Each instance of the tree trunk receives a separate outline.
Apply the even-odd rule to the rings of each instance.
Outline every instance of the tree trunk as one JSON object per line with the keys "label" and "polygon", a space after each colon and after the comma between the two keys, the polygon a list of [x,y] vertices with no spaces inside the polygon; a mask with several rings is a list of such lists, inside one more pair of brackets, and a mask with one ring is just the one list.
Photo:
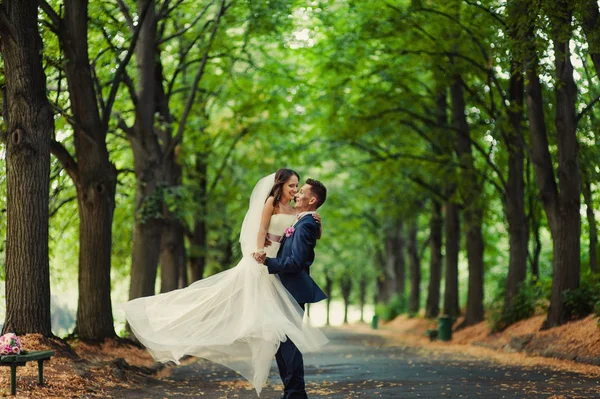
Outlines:
{"label": "tree trunk", "polygon": [[[163,215],[164,225],[161,238],[161,248],[159,261],[161,273],[161,293],[168,292],[182,287],[184,280],[187,280],[185,270],[187,263],[185,248],[185,230],[181,221],[176,212],[169,211],[169,204],[163,202]],[[164,164],[165,178],[167,187],[176,188],[181,187],[182,181],[182,169],[178,162],[175,152],[171,152],[166,158]],[[169,132],[165,137],[166,143],[171,136]],[[173,201],[181,201],[176,196]],[[168,109],[163,112],[168,113]]]}
{"label": "tree trunk", "polygon": [[484,244],[482,232],[483,213],[481,196],[482,191],[478,176],[476,172],[472,154],[470,134],[465,112],[465,104],[463,92],[463,83],[460,75],[456,75],[452,83],[451,88],[452,120],[457,132],[457,153],[461,167],[461,174],[462,180],[459,190],[464,201],[464,226],[466,234],[466,247],[469,271],[467,309],[461,328],[478,323],[484,319],[484,309],[483,305],[484,295],[483,285],[484,277],[484,264],[483,260]]}
{"label": "tree trunk", "polygon": [[48,242],[48,218],[50,158],[50,141],[53,128],[53,116],[46,94],[46,79],[42,65],[42,42],[38,29],[38,2],[4,0],[0,6],[0,36],[0,49],[4,63],[6,97],[2,99],[6,104],[6,185],[7,189],[6,208],[7,226],[6,241],[6,316],[2,333],[13,332],[19,334],[36,333],[51,336],[49,263]]}
{"label": "tree trunk", "polygon": [[402,221],[398,221],[396,227],[396,231],[395,244],[393,240],[391,244],[393,248],[395,261],[394,264],[395,286],[395,291],[403,305],[406,303],[406,274],[405,249],[404,229]]}
{"label": "tree trunk", "polygon": [[[189,280],[187,264],[187,258],[188,258],[186,250],[184,244],[182,256],[186,258],[186,263],[180,264],[180,266],[178,274],[179,278],[178,283],[178,288],[184,288],[188,286],[189,284]],[[184,243],[185,245],[185,240]]]}
{"label": "tree trunk", "polygon": [[366,303],[367,283],[366,278],[363,276],[360,281],[359,286],[359,292],[360,314],[360,322],[364,324],[364,308]]}
{"label": "tree trunk", "polygon": [[[578,159],[578,147],[576,135],[576,123],[575,104],[576,88],[573,78],[573,68],[570,61],[569,40],[571,33],[571,13],[564,1],[556,1],[553,12],[560,15],[551,15],[552,35],[554,45],[557,80],[555,85],[556,105],[556,124],[558,155],[558,186],[555,179],[553,166],[549,149],[543,109],[542,89],[537,71],[538,65],[537,50],[531,44],[525,51],[527,66],[527,94],[528,116],[530,123],[531,149],[535,172],[541,196],[553,239],[553,281],[551,299],[548,316],[541,328],[548,328],[566,323],[569,316],[563,300],[563,291],[576,288],[579,284],[580,262],[580,183]],[[528,16],[526,28],[530,34],[533,30],[534,18],[538,10],[524,9],[522,16]]]}
{"label": "tree trunk", "polygon": [[84,340],[102,340],[115,335],[112,313],[110,272],[111,268],[112,224],[114,211],[117,174],[115,167],[110,161],[106,143],[107,126],[102,123],[92,76],[88,52],[88,41],[80,39],[88,36],[88,1],[68,0],[65,3],[65,12],[59,39],[66,58],[65,69],[74,121],[73,126],[75,142],[75,161],[71,158],[63,147],[57,143],[53,143],[53,152],[73,179],[77,192],[79,215],[79,271],[78,276],[79,290],[76,331],[77,336]]}
{"label": "tree trunk", "polygon": [[[184,225],[177,211],[169,211],[169,204],[164,203],[163,208],[163,217],[165,221],[161,241],[161,250],[159,259],[161,274],[161,292],[166,292],[187,286],[187,274],[186,270],[187,262],[185,248],[185,230]],[[156,46],[157,55],[155,59],[155,83],[158,114],[160,123],[156,128],[165,149],[170,152],[163,155],[163,168],[166,188],[176,190],[182,186],[183,173],[179,157],[180,145],[174,145],[173,129],[172,128],[173,122],[169,106],[169,100],[163,88],[164,74],[160,54],[160,47]],[[175,203],[176,208],[180,207],[181,198],[175,194],[172,199]]]}
{"label": "tree trunk", "polygon": [[161,278],[161,293],[168,292],[180,288],[182,283],[182,277],[180,273],[185,272],[185,268],[181,268],[181,264],[186,265],[186,256],[184,244],[184,231],[179,221],[169,216],[165,222],[161,242],[160,262]]}
{"label": "tree trunk", "polygon": [[196,158],[195,173],[195,177],[199,191],[198,196],[198,201],[200,205],[199,211],[195,214],[193,235],[189,238],[190,246],[190,257],[191,279],[192,283],[203,278],[206,265],[206,259],[208,250],[207,243],[207,235],[206,220],[208,212],[207,209],[207,167],[205,154],[198,154]]}
{"label": "tree trunk", "polygon": [[439,315],[440,307],[440,291],[442,267],[442,252],[443,238],[442,234],[443,224],[441,204],[435,198],[432,202],[432,213],[430,221],[430,236],[429,240],[430,252],[430,276],[428,288],[428,294],[425,315],[428,318],[434,318]]}
{"label": "tree trunk", "polygon": [[420,284],[421,280],[420,261],[418,254],[417,234],[418,230],[418,216],[415,216],[410,222],[408,233],[408,244],[407,249],[409,260],[410,282],[411,287],[408,308],[409,315],[413,316],[418,314],[420,306]]}
{"label": "tree trunk", "polygon": [[[506,286],[504,312],[509,312],[512,306],[512,300],[518,292],[520,285],[526,280],[528,248],[528,228],[525,210],[524,159],[524,141],[522,128],[524,97],[524,84],[521,64],[516,57],[511,62],[510,86],[509,90],[510,104],[508,114],[510,122],[510,130],[504,137],[508,155],[508,176],[504,198],[504,206],[508,224],[509,242],[509,267]],[[517,30],[512,25],[515,21],[509,7],[509,19],[511,23],[508,30],[509,35],[514,42],[518,41]]]}
{"label": "tree trunk", "polygon": [[352,288],[352,279],[348,276],[343,276],[341,282],[341,289],[344,302],[344,318],[343,323],[348,325],[348,309],[350,301],[350,296]]}
{"label": "tree trunk", "polygon": [[333,283],[333,279],[327,273],[325,276],[326,281],[325,288],[325,292],[327,297],[326,302],[326,325],[329,326],[330,324],[330,307],[332,296]]}
{"label": "tree trunk", "polygon": [[380,271],[377,276],[376,279],[376,290],[374,296],[374,300],[375,304],[381,303],[385,303],[384,299],[383,298],[384,286],[383,281],[385,280],[384,277],[383,272]]}
{"label": "tree trunk", "polygon": [[136,119],[130,137],[130,141],[134,158],[134,166],[137,183],[135,201],[135,216],[132,251],[132,261],[129,299],[154,295],[157,269],[160,254],[162,221],[162,195],[163,181],[161,160],[162,152],[154,131],[154,116],[157,109],[156,64],[156,20],[154,0],[138,0],[138,10],[140,14],[147,6],[149,8],[140,30],[139,38],[136,44],[136,60],[139,80],[137,98],[141,99],[136,105]]}
{"label": "tree trunk", "polygon": [[591,273],[597,273],[598,269],[597,258],[597,244],[598,246],[597,230],[593,205],[591,187],[591,182],[586,174],[583,186],[583,195],[586,206],[586,212],[589,229],[589,233],[590,237],[589,242],[589,262]]}
{"label": "tree trunk", "polygon": [[559,191],[558,195],[560,206],[558,212],[560,221],[553,251],[555,258],[552,294],[548,317],[544,323],[544,327],[548,328],[563,324],[568,320],[568,310],[564,307],[563,291],[579,287],[580,276],[580,204],[581,188],[578,155],[578,143],[576,134],[577,120],[575,106],[577,90],[573,75],[573,68],[570,58],[570,43],[572,17],[570,7],[567,1],[561,0],[555,2],[558,9],[557,15],[551,18],[552,31],[551,36],[554,43],[555,61],[557,80],[555,87],[556,105],[556,115],[555,124],[557,136],[559,166],[558,171]]}
{"label": "tree trunk", "polygon": [[389,267],[391,263],[388,257],[392,248],[389,247],[388,237],[386,234],[386,248],[385,252],[379,248],[377,251],[377,259],[380,266],[379,277],[378,281],[379,293],[378,298],[380,302],[388,304],[395,292],[395,280],[393,272],[393,267],[391,270]]}
{"label": "tree trunk", "polygon": [[527,162],[527,186],[529,189],[527,194],[528,202],[528,221],[529,231],[531,232],[533,243],[533,252],[530,258],[530,264],[532,276],[536,281],[539,280],[539,263],[541,251],[541,243],[540,228],[542,216],[542,210],[538,198],[538,194],[530,178],[531,167],[529,162]]}
{"label": "tree trunk", "polygon": [[446,239],[445,244],[445,279],[444,302],[444,307],[443,314],[449,316],[456,317],[460,314],[459,301],[458,268],[458,260],[460,248],[460,221],[458,205],[448,201],[445,204],[445,235]]}
{"label": "tree trunk", "polygon": [[[440,311],[440,294],[442,270],[443,221],[442,208],[442,204],[436,199],[432,199],[432,212],[430,222],[430,277],[428,289],[428,296],[426,306],[426,317],[430,318],[434,318],[438,316]],[[436,82],[437,82],[436,115],[436,119],[439,126],[446,126],[448,109],[447,100],[447,91],[446,84],[441,77],[437,77]],[[447,156],[450,160],[452,156],[452,148],[448,135],[440,130],[437,140],[438,145],[432,146],[433,151],[441,156]]]}
{"label": "tree trunk", "polygon": [[399,284],[400,282],[396,273],[397,265],[399,261],[396,251],[396,228],[391,228],[386,232],[385,243],[385,264],[386,286],[386,292],[389,292],[389,296],[387,300],[389,301],[393,295],[393,294],[398,292]]}
{"label": "tree trunk", "polygon": [[227,234],[227,237],[223,239],[222,250],[221,249],[222,255],[221,260],[224,267],[229,268],[234,267],[234,255],[232,249],[234,245],[237,245],[237,241],[231,240],[230,235],[231,231],[229,225],[223,226],[224,234]]}

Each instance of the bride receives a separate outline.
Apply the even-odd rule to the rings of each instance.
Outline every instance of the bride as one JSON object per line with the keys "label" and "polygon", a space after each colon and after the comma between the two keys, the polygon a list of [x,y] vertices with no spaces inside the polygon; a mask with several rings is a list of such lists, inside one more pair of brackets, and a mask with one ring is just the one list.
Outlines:
{"label": "bride", "polygon": [[[196,282],[185,288],[149,297],[138,298],[121,305],[132,331],[157,362],[177,362],[186,355],[204,358],[226,366],[238,372],[251,383],[259,396],[268,377],[272,360],[281,343],[290,338],[302,353],[317,350],[328,342],[327,338],[304,318],[304,312],[276,275],[269,274],[266,267],[256,262],[251,253],[265,251],[268,257],[276,257],[279,247],[279,242],[285,231],[296,219],[296,213],[290,202],[296,193],[299,179],[297,173],[289,169],[279,169],[277,173],[261,178],[252,192],[249,208],[243,222],[240,237],[243,257],[235,267]],[[266,239],[270,240],[273,245],[263,248]]]}

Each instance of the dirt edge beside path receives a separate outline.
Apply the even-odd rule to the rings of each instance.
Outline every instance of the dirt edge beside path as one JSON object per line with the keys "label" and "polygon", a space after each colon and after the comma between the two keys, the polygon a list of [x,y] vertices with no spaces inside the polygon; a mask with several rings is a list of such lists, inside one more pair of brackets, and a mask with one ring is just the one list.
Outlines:
{"label": "dirt edge beside path", "polygon": [[[382,325],[375,331],[365,324],[357,324],[341,327],[360,332],[381,335],[387,338],[391,345],[401,345],[421,347],[426,350],[434,351],[451,352],[487,358],[501,363],[537,367],[543,366],[555,369],[571,371],[593,376],[600,376],[600,329],[598,325],[598,317],[592,316],[544,331],[538,330],[546,316],[537,316],[519,322],[500,333],[490,334],[490,327],[484,322],[453,332],[452,340],[448,342],[436,340],[431,342],[426,334],[427,330],[437,328],[437,321],[418,317],[412,318],[402,315],[389,322]],[[455,324],[460,323],[460,318]]]}

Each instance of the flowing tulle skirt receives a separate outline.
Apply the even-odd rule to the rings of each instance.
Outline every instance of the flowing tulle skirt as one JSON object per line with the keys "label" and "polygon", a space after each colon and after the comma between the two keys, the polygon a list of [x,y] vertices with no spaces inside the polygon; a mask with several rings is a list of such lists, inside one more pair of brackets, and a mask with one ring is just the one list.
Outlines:
{"label": "flowing tulle skirt", "polygon": [[304,312],[275,275],[269,275],[265,266],[259,264],[250,256],[245,256],[236,267],[196,282],[185,288],[154,296],[135,299],[120,306],[125,312],[133,333],[148,350],[155,360],[161,362],[173,361],[177,364],[184,354],[204,358],[226,366],[238,372],[251,383],[259,394],[268,377],[272,360],[280,344],[289,337],[299,349],[303,353],[317,350],[328,342],[327,338],[304,318]]}

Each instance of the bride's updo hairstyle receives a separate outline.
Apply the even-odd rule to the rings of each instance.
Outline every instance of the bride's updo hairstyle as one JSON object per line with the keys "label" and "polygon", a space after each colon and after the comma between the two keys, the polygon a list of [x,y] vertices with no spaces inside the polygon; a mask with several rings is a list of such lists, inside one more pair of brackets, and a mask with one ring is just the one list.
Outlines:
{"label": "bride's updo hairstyle", "polygon": [[285,168],[281,168],[276,172],[274,180],[274,184],[270,192],[268,197],[273,196],[274,198],[274,203],[277,207],[281,198],[283,190],[283,187],[288,180],[294,175],[299,179],[299,175],[294,171],[290,169]]}

